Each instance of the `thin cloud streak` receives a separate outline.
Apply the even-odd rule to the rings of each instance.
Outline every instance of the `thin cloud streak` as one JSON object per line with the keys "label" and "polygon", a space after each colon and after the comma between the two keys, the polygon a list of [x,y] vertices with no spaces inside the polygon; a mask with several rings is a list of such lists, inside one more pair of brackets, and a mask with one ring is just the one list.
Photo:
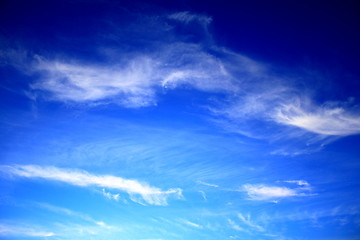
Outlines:
{"label": "thin cloud streak", "polygon": [[45,167],[33,165],[15,165],[13,166],[2,166],[0,170],[15,176],[31,178],[41,178],[43,179],[64,182],[72,185],[84,187],[92,186],[103,187],[120,190],[128,193],[131,198],[139,196],[144,203],[155,205],[167,205],[167,201],[168,197],[172,196],[176,198],[182,198],[182,190],[178,188],[172,189],[165,191],[134,180],[130,180],[119,177],[108,175],[93,175],[85,171],[82,171],[70,169],[65,169],[53,167]]}
{"label": "thin cloud streak", "polygon": [[261,184],[245,184],[244,186],[243,184],[243,189],[247,194],[250,198],[252,200],[269,200],[281,198],[285,198],[301,196],[307,196],[312,195],[307,192],[303,192],[306,191],[312,190],[309,188],[291,188],[279,186],[269,186]]}
{"label": "thin cloud streak", "polygon": [[307,181],[303,180],[287,180],[282,182],[291,183],[292,183],[296,184],[300,186],[309,187],[310,185]]}
{"label": "thin cloud streak", "polygon": [[218,185],[205,182],[201,181],[198,181],[197,183],[202,185],[211,187],[218,188],[219,186]]}
{"label": "thin cloud streak", "polygon": [[185,219],[182,219],[181,222],[187,225],[198,229],[202,229],[203,228],[202,226],[198,224]]}
{"label": "thin cloud streak", "polygon": [[41,230],[38,230],[36,226],[25,226],[11,225],[1,224],[0,222],[0,236],[7,236],[36,237],[51,237],[56,235],[55,233]]}

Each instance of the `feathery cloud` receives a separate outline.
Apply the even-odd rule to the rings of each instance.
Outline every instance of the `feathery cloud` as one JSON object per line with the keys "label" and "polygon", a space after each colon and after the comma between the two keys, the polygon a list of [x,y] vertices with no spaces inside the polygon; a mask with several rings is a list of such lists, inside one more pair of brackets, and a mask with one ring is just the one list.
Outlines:
{"label": "feathery cloud", "polygon": [[165,191],[155,187],[150,186],[147,184],[139,182],[135,180],[131,180],[109,175],[93,175],[85,171],[52,167],[46,167],[34,165],[14,165],[12,166],[2,166],[1,170],[12,175],[21,177],[32,178],[39,178],[56,181],[64,182],[72,185],[84,187],[91,186],[103,187],[120,190],[126,192],[130,195],[130,198],[140,196],[141,200],[149,204],[156,205],[167,205],[167,200],[169,196],[173,196],[177,198],[182,198],[182,190],[178,188]]}
{"label": "feathery cloud", "polygon": [[156,55],[137,55],[125,60],[119,62],[128,62],[125,64],[111,64],[111,66],[104,66],[76,63],[70,61],[49,60],[39,57],[34,65],[33,71],[37,73],[41,73],[42,78],[31,85],[32,90],[41,90],[46,93],[49,99],[68,102],[89,103],[97,102],[98,103],[116,103],[129,108],[135,108],[156,105],[159,89],[171,89],[185,85],[189,86],[202,91],[220,92],[223,91],[231,91],[237,87],[232,83],[231,77],[225,71],[220,60],[213,56],[203,51],[200,45],[184,43],[177,43],[163,46]]}
{"label": "feathery cloud", "polygon": [[360,114],[354,114],[341,107],[314,106],[308,101],[304,101],[299,103],[295,102],[282,104],[276,111],[273,117],[276,122],[287,125],[298,127],[314,133],[333,136],[345,136],[360,133]]}
{"label": "feathery cloud", "polygon": [[279,186],[269,186],[261,184],[246,184],[242,186],[244,190],[250,198],[250,199],[255,200],[268,200],[280,198],[285,198],[299,196],[308,196],[309,194],[302,191],[311,190],[307,188],[306,189],[302,188],[291,188]]}

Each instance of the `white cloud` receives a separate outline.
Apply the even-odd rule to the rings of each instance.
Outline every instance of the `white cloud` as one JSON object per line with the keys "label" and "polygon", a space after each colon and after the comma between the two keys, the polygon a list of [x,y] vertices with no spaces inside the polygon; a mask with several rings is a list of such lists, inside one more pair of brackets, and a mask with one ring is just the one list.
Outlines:
{"label": "white cloud", "polygon": [[268,186],[261,184],[246,184],[242,186],[244,190],[250,198],[250,199],[255,200],[270,200],[278,198],[285,198],[299,196],[308,196],[309,194],[300,191],[303,190],[308,190],[310,189],[294,188],[294,189],[286,187],[278,186]]}
{"label": "white cloud", "polygon": [[165,191],[155,187],[150,186],[147,184],[139,182],[135,180],[131,180],[109,175],[93,175],[85,171],[52,167],[45,167],[34,165],[15,165],[13,166],[2,166],[1,170],[7,173],[17,176],[31,178],[40,178],[44,179],[64,182],[72,185],[85,187],[90,186],[104,187],[118,190],[126,192],[131,196],[139,196],[141,200],[149,204],[158,205],[167,205],[167,200],[169,196],[173,196],[177,198],[182,198],[182,190],[178,188]]}
{"label": "white cloud", "polygon": [[102,189],[102,194],[107,198],[111,200],[113,200],[118,201],[120,196],[120,194],[113,194],[109,192],[106,192],[105,189]]}
{"label": "white cloud", "polygon": [[41,58],[36,67],[37,70],[43,73],[44,78],[31,86],[34,89],[44,90],[51,93],[51,98],[61,101],[86,102],[94,102],[109,99],[107,100],[115,99],[114,101],[128,107],[139,107],[153,105],[156,103],[154,98],[155,92],[153,88],[160,76],[155,75],[156,62],[146,57],[140,57],[131,61],[125,66],[119,66],[104,67],[79,64],[73,64],[60,61],[47,61]]}
{"label": "white cloud", "polygon": [[275,121],[282,124],[298,127],[314,133],[333,136],[345,136],[360,133],[360,115],[351,113],[342,107],[313,106],[310,102],[310,100],[306,100],[301,102],[285,103],[276,109],[275,115],[273,116]]}
{"label": "white cloud", "polygon": [[176,87],[187,86],[203,91],[217,92],[226,91],[232,92],[237,89],[231,77],[226,71],[220,60],[202,50],[200,45],[184,43],[177,43],[164,45],[156,55],[137,55],[129,57],[131,59],[119,60],[119,63],[105,66],[77,63],[71,61],[47,60],[37,56],[37,62],[33,67],[33,72],[37,73],[41,73],[42,78],[31,85],[32,89],[44,91],[50,99],[60,101],[82,103],[116,103],[131,108],[143,107],[157,104],[157,95],[160,89],[171,89]]}
{"label": "white cloud", "polygon": [[55,233],[41,230],[39,230],[39,227],[35,226],[24,226],[14,225],[0,224],[0,236],[13,236],[32,237],[50,237],[55,236]]}

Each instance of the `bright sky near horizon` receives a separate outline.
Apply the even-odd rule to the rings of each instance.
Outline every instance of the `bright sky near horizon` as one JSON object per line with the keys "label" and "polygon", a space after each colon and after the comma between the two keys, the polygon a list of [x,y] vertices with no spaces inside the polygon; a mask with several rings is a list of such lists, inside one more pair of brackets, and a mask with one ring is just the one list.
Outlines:
{"label": "bright sky near horizon", "polygon": [[360,240],[360,72],[359,68],[360,10],[355,1],[197,1],[144,1],[82,0],[46,1],[4,0],[0,5],[0,239],[33,239],[66,240],[74,239],[113,240],[221,240],[230,239],[253,240]]}

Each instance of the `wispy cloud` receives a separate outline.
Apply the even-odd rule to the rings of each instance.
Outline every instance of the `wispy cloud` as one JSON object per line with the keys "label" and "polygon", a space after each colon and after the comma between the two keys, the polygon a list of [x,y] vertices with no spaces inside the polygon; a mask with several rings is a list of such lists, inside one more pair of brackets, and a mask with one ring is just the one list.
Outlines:
{"label": "wispy cloud", "polygon": [[205,192],[203,191],[199,191],[199,192],[202,196],[205,201],[207,201],[207,197]]}
{"label": "wispy cloud", "polygon": [[100,221],[96,220],[89,216],[85,214],[74,211],[67,208],[60,207],[45,203],[35,203],[35,205],[41,208],[51,211],[55,213],[71,216],[76,218],[81,219],[94,224],[105,229],[119,230],[119,228],[114,226],[111,226],[102,221]]}
{"label": "wispy cloud", "polygon": [[113,102],[131,108],[142,107],[156,105],[159,89],[166,88],[173,88],[187,85],[203,91],[226,91],[237,88],[231,83],[231,79],[226,73],[220,61],[215,57],[203,51],[199,45],[183,43],[177,43],[164,46],[159,50],[162,54],[152,55],[135,55],[126,60],[126,64],[112,64],[111,66],[95,65],[57,60],[47,60],[44,58],[38,57],[33,69],[36,73],[41,73],[42,79],[31,85],[32,89],[45,91],[50,99],[61,101],[84,103],[106,103]]}
{"label": "wispy cloud", "polygon": [[262,232],[266,230],[263,227],[258,225],[251,221],[251,218],[249,214],[246,217],[240,213],[238,213],[238,218],[246,225],[257,231],[258,231]]}
{"label": "wispy cloud", "polygon": [[28,237],[50,237],[55,236],[55,233],[47,231],[42,230],[37,226],[27,226],[13,225],[1,224],[0,222],[0,236],[9,236]]}
{"label": "wispy cloud", "polygon": [[181,222],[185,224],[186,225],[196,228],[201,229],[204,227],[198,224],[185,219],[181,219]]}
{"label": "wispy cloud", "polygon": [[172,19],[186,23],[188,23],[192,21],[198,21],[204,24],[208,24],[211,23],[212,19],[211,17],[204,15],[203,15],[192,13],[188,11],[184,11],[182,12],[178,12],[168,15],[168,19]]}
{"label": "wispy cloud", "polygon": [[227,219],[227,220],[231,227],[232,228],[237,231],[239,231],[248,232],[248,231],[241,227],[232,220],[231,219]]}
{"label": "wispy cloud", "polygon": [[216,188],[219,187],[218,185],[205,182],[201,181],[198,181],[197,183],[202,185]]}
{"label": "wispy cloud", "polygon": [[307,187],[311,185],[306,181],[304,180],[285,180],[287,181],[283,181],[287,183],[292,183],[296,184],[300,186],[304,186]]}
{"label": "wispy cloud", "polygon": [[340,106],[315,106],[308,100],[300,102],[285,103],[278,107],[274,116],[274,120],[279,123],[282,124],[298,127],[314,133],[333,136],[345,136],[360,133],[360,115],[351,112]]}
{"label": "wispy cloud", "polygon": [[149,58],[144,57],[135,59],[131,61],[125,66],[100,67],[81,64],[72,64],[59,61],[47,61],[41,58],[37,66],[37,70],[43,73],[43,79],[32,85],[32,88],[46,91],[51,93],[50,98],[62,101],[70,101],[83,103],[90,102],[98,102],[104,100],[112,100],[127,107],[139,107],[153,105],[156,103],[154,98],[155,92],[153,88],[156,80],[159,76],[153,73],[156,63]]}
{"label": "wispy cloud", "polygon": [[[350,222],[354,221],[353,216],[360,214],[358,206],[344,205],[340,205],[334,207],[316,208],[318,209],[307,210],[303,208],[297,209],[293,209],[290,211],[278,212],[269,214],[264,212],[260,217],[259,220],[265,224],[283,222],[299,221],[304,222],[304,221],[308,222],[309,226],[318,226],[320,223],[325,225],[337,223],[338,225],[340,219],[350,220]],[[328,221],[321,221],[327,217]]]}
{"label": "wispy cloud", "polygon": [[182,198],[182,189],[177,188],[164,191],[158,188],[150,186],[147,184],[139,182],[135,180],[131,180],[109,175],[94,175],[84,171],[51,167],[46,167],[34,165],[16,165],[12,166],[1,166],[1,170],[15,176],[31,178],[40,178],[48,180],[58,181],[82,187],[93,186],[111,188],[126,192],[132,197],[140,196],[145,203],[156,205],[167,205],[167,199],[171,196],[178,198]]}
{"label": "wispy cloud", "polygon": [[[231,104],[217,109],[211,109],[214,113],[220,116],[224,116],[234,123],[240,123],[247,126],[253,122],[261,120],[263,124],[272,123],[288,126],[304,130],[311,133],[327,136],[345,136],[360,133],[360,115],[358,110],[352,109],[350,104],[345,102],[331,103],[326,102],[321,105],[315,104],[306,93],[300,93],[300,89],[293,88],[291,84],[284,81],[275,81],[273,84],[257,83],[256,82],[249,86],[247,93],[231,99]],[[262,91],[249,89],[252,87],[256,88],[257,84],[268,86],[266,87],[262,86]],[[261,137],[267,136],[258,132],[251,132]]]}
{"label": "wispy cloud", "polygon": [[280,186],[269,186],[261,184],[245,184],[244,186],[243,184],[243,189],[252,200],[270,200],[282,198],[286,198],[300,196],[307,196],[311,195],[307,192],[303,192],[311,189],[305,188],[291,188]]}

